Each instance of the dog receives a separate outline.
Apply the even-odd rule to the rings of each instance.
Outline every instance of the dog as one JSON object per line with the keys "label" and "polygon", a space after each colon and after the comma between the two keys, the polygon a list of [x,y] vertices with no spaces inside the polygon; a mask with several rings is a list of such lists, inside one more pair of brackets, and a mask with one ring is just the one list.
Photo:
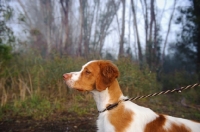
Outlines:
{"label": "dog", "polygon": [[105,60],[95,60],[89,62],[82,66],[81,70],[77,72],[72,72],[63,74],[63,78],[68,87],[81,91],[90,91],[93,95],[94,99],[96,103],[99,114],[97,122],[98,132],[200,132],[200,123],[182,118],[178,118],[153,112],[151,109],[140,106],[130,101],[127,101],[127,97],[124,96],[120,88],[117,78],[119,75],[119,71],[116,65],[114,65],[111,61]]}

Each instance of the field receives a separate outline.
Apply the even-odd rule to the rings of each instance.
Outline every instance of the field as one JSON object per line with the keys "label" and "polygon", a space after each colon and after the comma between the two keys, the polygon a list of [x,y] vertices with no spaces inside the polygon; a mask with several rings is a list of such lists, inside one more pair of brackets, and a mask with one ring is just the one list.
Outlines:
{"label": "field", "polygon": [[[96,106],[90,93],[84,92],[80,92],[73,90],[69,90],[64,83],[62,79],[62,74],[71,71],[79,70],[81,67],[87,60],[80,58],[60,57],[55,55],[50,58],[46,59],[39,56],[29,55],[24,56],[17,56],[0,67],[0,110],[0,131],[4,132],[25,131],[67,131],[71,132],[76,131],[83,131],[92,132],[96,130],[95,122],[98,115]],[[163,90],[175,88],[197,82],[195,75],[185,78],[185,72],[177,72],[163,77],[163,81],[157,81],[156,73],[152,72],[147,68],[140,70],[137,64],[127,59],[122,59],[117,61],[113,61],[119,68],[120,72],[119,83],[125,96],[133,97],[161,91]],[[200,87],[196,87],[196,88],[179,93],[148,98],[139,100],[133,102],[150,108],[158,113],[163,113],[184,118],[200,121]]]}

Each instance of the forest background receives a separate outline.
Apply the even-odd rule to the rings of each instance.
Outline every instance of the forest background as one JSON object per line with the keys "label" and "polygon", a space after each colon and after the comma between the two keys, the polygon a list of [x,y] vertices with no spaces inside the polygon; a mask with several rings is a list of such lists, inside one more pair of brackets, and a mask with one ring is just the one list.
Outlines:
{"label": "forest background", "polygon": [[[62,79],[62,74],[68,72],[80,69],[83,64],[92,59],[107,59],[111,60],[119,67],[120,75],[119,81],[124,94],[130,97],[176,88],[199,82],[200,78],[200,2],[197,0],[165,0],[161,1],[153,0],[60,0],[0,0],[0,106],[0,120],[4,120],[16,115],[21,117],[28,116],[34,119],[45,119],[53,113],[57,113],[65,111],[81,114],[89,113],[96,110],[94,103],[91,99],[90,95],[73,91],[67,89]],[[200,88],[198,87],[183,93],[165,96],[144,100],[140,103],[148,107],[151,102],[151,107],[160,112],[167,111],[176,115],[193,119],[200,120],[200,116],[199,112],[200,106]],[[192,113],[185,112],[176,113],[177,109],[185,109],[181,107],[186,107],[191,109]],[[89,100],[90,105],[85,108],[81,107]]]}

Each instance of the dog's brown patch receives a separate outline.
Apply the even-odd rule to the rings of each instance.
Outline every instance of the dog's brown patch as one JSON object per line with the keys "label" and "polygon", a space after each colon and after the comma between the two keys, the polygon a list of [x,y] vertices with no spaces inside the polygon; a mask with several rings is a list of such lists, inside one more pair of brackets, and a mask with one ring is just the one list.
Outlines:
{"label": "dog's brown patch", "polygon": [[164,129],[164,126],[166,122],[166,119],[164,115],[159,115],[159,117],[158,117],[154,120],[146,125],[145,130],[144,132],[191,132],[190,130],[185,127],[186,126],[182,124],[180,125],[172,123],[170,128],[166,129]]}
{"label": "dog's brown patch", "polygon": [[171,130],[170,128],[170,132],[190,132],[192,131],[187,128],[186,127],[184,124],[180,125],[173,124]]}
{"label": "dog's brown patch", "polygon": [[134,114],[133,111],[126,109],[125,108],[123,104],[119,104],[117,107],[117,108],[114,109],[109,111],[109,113],[108,118],[111,123],[115,128],[115,132],[122,132],[126,130],[126,128],[128,128],[131,123],[132,121],[133,123],[133,118]]}
{"label": "dog's brown patch", "polygon": [[110,103],[114,103],[119,101],[120,96],[122,96],[122,92],[121,89],[118,88],[119,86],[117,79],[113,82],[113,83],[108,89],[108,90],[110,97],[109,103],[110,101]]}
{"label": "dog's brown patch", "polygon": [[101,92],[103,90],[104,90],[112,84],[115,79],[119,76],[119,71],[117,67],[118,66],[115,66],[112,62],[108,61],[105,61],[101,60],[103,61],[98,61],[98,65],[100,70],[100,73],[98,73],[98,77],[96,79],[96,89]]}

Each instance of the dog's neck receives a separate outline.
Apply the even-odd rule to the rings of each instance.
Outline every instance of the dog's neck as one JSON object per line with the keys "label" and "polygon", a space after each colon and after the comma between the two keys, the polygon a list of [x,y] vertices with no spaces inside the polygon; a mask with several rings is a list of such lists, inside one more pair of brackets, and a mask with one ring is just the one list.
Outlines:
{"label": "dog's neck", "polygon": [[109,104],[112,104],[118,102],[123,96],[123,94],[119,86],[117,79],[112,83],[113,84],[104,90],[100,92],[96,90],[94,90],[92,91],[94,99],[96,103],[97,107],[98,110],[101,111],[106,108]]}

